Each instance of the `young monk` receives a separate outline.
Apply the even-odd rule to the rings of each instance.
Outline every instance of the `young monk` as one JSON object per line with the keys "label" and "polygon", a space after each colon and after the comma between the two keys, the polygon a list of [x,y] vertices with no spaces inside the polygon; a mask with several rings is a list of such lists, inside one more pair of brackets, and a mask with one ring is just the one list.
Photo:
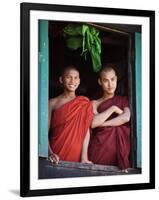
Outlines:
{"label": "young monk", "polygon": [[127,98],[124,96],[115,96],[115,93],[117,85],[117,76],[115,71],[112,65],[107,65],[100,71],[98,82],[101,87],[103,92],[103,96],[97,100],[93,101],[94,118],[93,118],[91,126],[93,129],[89,147],[89,158],[93,163],[107,165],[111,165],[118,166],[123,172],[128,173],[129,162],[130,142],[130,129],[129,125],[130,115],[130,111]]}
{"label": "young monk", "polygon": [[81,96],[76,96],[75,92],[78,87],[80,83],[80,76],[78,70],[73,66],[69,66],[64,69],[62,74],[59,79],[60,82],[63,86],[63,90],[64,90],[62,94],[54,98],[49,100],[49,125],[50,129],[49,146],[49,151],[51,163],[52,162],[57,164],[59,160],[88,163],[92,163],[88,160],[87,153],[90,135],[89,129],[93,116],[93,110],[92,105],[88,98]]}

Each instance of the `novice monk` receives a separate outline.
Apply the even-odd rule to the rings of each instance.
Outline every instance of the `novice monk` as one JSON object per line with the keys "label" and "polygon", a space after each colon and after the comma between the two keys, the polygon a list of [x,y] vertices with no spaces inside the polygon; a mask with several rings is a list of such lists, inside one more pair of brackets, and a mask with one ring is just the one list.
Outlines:
{"label": "novice monk", "polygon": [[61,160],[68,161],[88,163],[92,163],[88,160],[87,153],[89,140],[90,136],[89,129],[93,116],[93,110],[91,102],[86,97],[82,96],[76,96],[75,92],[78,87],[80,83],[80,79],[78,70],[73,66],[68,66],[64,71],[59,79],[60,83],[64,85],[63,86],[64,92],[60,95],[54,98],[49,101],[49,124],[50,130],[49,145],[50,157],[49,157],[52,162],[57,163]]}
{"label": "novice monk", "polygon": [[127,169],[129,166],[130,139],[130,129],[129,125],[130,115],[130,111],[127,98],[122,96],[115,96],[115,92],[117,85],[117,76],[115,71],[112,65],[108,65],[102,69],[99,75],[98,83],[102,88],[103,92],[103,96],[99,99],[93,101],[94,116],[91,127],[93,128],[92,135],[90,142],[89,149],[89,158],[93,163],[107,165],[111,165],[118,166],[122,171],[128,173]]}

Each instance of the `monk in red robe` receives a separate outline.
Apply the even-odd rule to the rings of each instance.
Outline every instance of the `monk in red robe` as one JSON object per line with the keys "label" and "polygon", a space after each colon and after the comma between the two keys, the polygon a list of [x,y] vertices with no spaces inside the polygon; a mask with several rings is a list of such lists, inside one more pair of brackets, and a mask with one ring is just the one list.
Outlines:
{"label": "monk in red robe", "polygon": [[117,76],[115,71],[112,65],[108,65],[102,69],[99,77],[98,82],[102,88],[103,92],[103,96],[99,99],[93,101],[94,117],[92,121],[92,136],[90,140],[89,151],[89,158],[93,163],[107,165],[111,165],[118,166],[123,172],[128,173],[129,162],[130,142],[130,128],[129,124],[130,116],[130,111],[128,102],[127,97],[119,96],[115,96],[115,92],[117,85]]}
{"label": "monk in red robe", "polygon": [[49,101],[49,123],[50,131],[49,144],[49,148],[50,160],[55,163],[58,163],[59,160],[71,161],[75,162],[92,163],[88,159],[87,153],[88,149],[89,140],[90,136],[89,129],[93,116],[93,110],[92,105],[88,98],[81,96],[75,96],[75,92],[78,87],[80,83],[79,71],[72,66],[68,66],[64,71],[62,75],[59,80],[62,85],[63,83],[64,92],[60,95],[58,97],[54,98]]}

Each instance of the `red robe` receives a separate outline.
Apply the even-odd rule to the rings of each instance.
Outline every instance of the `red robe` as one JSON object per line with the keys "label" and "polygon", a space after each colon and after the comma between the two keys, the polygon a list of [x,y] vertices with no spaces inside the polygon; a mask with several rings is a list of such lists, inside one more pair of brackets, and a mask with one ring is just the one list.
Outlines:
{"label": "red robe", "polygon": [[[130,130],[129,123],[128,123],[118,126],[100,127],[93,129],[89,147],[89,158],[92,162],[96,164],[111,165],[117,166],[121,169],[125,169],[129,167],[129,162],[130,142]],[[123,111],[124,107],[129,107],[128,102],[126,97],[118,96],[116,96],[103,102],[99,105],[98,110],[99,113],[104,111],[110,107],[110,106],[115,105],[122,109]],[[112,114],[108,120],[113,118],[117,116],[118,115]]]}
{"label": "red robe", "polygon": [[58,155],[59,155],[61,161],[62,160],[69,161],[80,162],[81,158],[81,152],[84,139],[84,138],[91,123],[93,116],[93,111],[91,102],[86,97],[82,96],[79,96],[67,103],[62,106],[54,111],[53,110],[51,121],[51,131],[50,144],[52,151]]}

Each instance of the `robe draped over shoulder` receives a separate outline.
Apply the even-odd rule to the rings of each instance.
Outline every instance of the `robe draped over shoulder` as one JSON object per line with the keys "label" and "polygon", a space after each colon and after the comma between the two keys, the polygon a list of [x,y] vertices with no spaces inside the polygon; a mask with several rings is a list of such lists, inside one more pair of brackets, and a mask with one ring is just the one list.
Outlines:
{"label": "robe draped over shoulder", "polygon": [[[96,164],[111,165],[117,166],[121,169],[125,169],[129,167],[129,163],[130,141],[130,128],[129,123],[125,123],[125,124],[119,126],[99,127],[92,130],[92,133],[90,141],[89,150],[89,158],[92,162]],[[124,107],[129,107],[127,98],[125,97],[120,96],[116,96],[112,98],[105,101],[100,104],[98,108],[98,112],[100,113],[104,111],[110,107],[110,106],[115,105],[122,109],[123,111]],[[117,116],[116,114],[112,114],[108,120],[113,118]]]}
{"label": "robe draped over shoulder", "polygon": [[92,105],[88,98],[83,96],[79,96],[74,99],[63,105],[59,108],[52,112],[51,122],[50,141],[50,145],[53,152],[59,155],[61,161],[62,160],[69,161],[80,162],[81,158],[82,145],[83,145],[84,138],[91,123],[93,116],[93,110]]}

